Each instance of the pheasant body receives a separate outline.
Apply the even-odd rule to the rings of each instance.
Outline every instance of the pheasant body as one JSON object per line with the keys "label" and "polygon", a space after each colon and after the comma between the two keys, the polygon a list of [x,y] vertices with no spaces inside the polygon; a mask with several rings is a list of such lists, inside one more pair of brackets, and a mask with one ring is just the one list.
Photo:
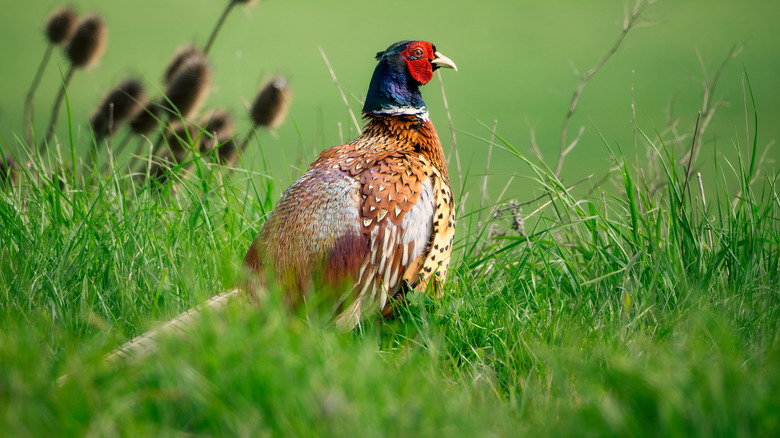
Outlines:
{"label": "pheasant body", "polygon": [[367,122],[363,133],[353,141],[323,151],[307,172],[285,191],[246,256],[245,265],[255,274],[249,285],[250,292],[264,282],[267,271],[272,273],[293,306],[300,304],[312,293],[335,292],[330,298],[338,325],[352,327],[365,317],[380,310],[386,317],[392,312],[392,304],[412,287],[423,291],[430,286],[438,297],[448,267],[454,233],[453,197],[446,164],[440,141],[417,88],[431,79],[433,70],[439,66],[455,67],[451,61],[437,52],[429,42],[403,41],[378,54],[379,63],[372,78],[363,112]]}

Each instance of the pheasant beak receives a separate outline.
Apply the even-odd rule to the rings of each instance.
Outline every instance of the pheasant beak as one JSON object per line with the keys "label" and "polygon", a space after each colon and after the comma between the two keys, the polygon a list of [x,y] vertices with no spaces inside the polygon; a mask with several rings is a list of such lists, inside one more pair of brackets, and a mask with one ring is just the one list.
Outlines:
{"label": "pheasant beak", "polygon": [[431,62],[435,68],[451,68],[457,71],[457,68],[454,62],[449,58],[443,55],[438,51],[434,53],[435,57]]}

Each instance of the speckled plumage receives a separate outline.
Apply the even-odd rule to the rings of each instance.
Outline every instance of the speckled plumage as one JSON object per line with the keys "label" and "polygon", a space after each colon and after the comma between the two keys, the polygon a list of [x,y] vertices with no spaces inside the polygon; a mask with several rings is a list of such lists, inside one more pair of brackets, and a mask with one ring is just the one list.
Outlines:
{"label": "speckled plumage", "polygon": [[[416,107],[396,104],[390,95],[388,102],[366,102],[364,113],[367,123],[362,135],[350,142],[323,151],[305,174],[286,190],[247,254],[245,264],[254,275],[248,287],[253,291],[269,271],[287,293],[288,301],[297,306],[312,293],[322,294],[335,290],[336,295],[329,297],[338,326],[351,327],[368,315],[379,312],[386,316],[392,312],[392,305],[410,288],[432,291],[439,296],[449,263],[455,225],[453,199],[446,163],[438,135],[425,110],[421,97],[416,97]],[[397,60],[407,56],[409,69],[420,68],[418,59],[411,56],[424,50],[429,69],[433,70],[441,58],[454,65],[436,51],[430,43],[406,41],[392,46],[379,54],[380,64],[375,71],[371,88],[381,94],[384,81],[392,81],[391,87],[407,87],[406,93],[419,93],[416,87],[430,80],[430,73],[420,81],[419,74],[405,72],[406,83],[398,84],[398,72],[390,79],[383,78],[381,71],[405,66]],[[392,65],[382,65],[386,58]]]}

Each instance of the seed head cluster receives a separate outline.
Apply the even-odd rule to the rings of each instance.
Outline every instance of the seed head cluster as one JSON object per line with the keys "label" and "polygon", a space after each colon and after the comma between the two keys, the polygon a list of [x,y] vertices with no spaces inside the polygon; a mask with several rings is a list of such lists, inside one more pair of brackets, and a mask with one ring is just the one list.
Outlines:
{"label": "seed head cluster", "polygon": [[99,105],[91,117],[90,122],[95,136],[98,141],[113,134],[119,126],[133,117],[138,114],[143,107],[146,99],[142,83],[136,79],[127,79],[118,85],[108,93]]}
{"label": "seed head cluster", "polygon": [[[137,156],[148,145],[153,156],[154,176],[166,175],[171,163],[183,168],[182,160],[209,158],[221,164],[235,163],[241,150],[245,148],[257,127],[272,130],[279,126],[289,110],[290,92],[286,79],[279,77],[270,78],[258,89],[249,112],[252,130],[241,143],[236,140],[235,123],[229,112],[222,109],[210,111],[199,117],[200,112],[211,90],[213,78],[213,69],[207,57],[208,50],[229,12],[237,5],[254,6],[258,0],[228,0],[221,17],[204,46],[184,45],[177,49],[164,69],[162,77],[164,91],[160,97],[150,98],[146,95],[144,83],[137,78],[129,78],[116,85],[103,96],[88,119],[95,142],[85,163],[93,163],[100,150],[97,143],[112,136],[127,124],[127,136],[111,151],[118,157],[132,138],[157,133],[157,137],[149,136],[137,146]],[[56,10],[48,17],[43,30],[49,44],[42,63],[44,67],[56,45],[61,47],[70,66],[53,106],[51,120],[44,140],[38,144],[39,152],[44,152],[54,142],[59,112],[74,72],[94,66],[99,61],[105,51],[108,33],[107,24],[101,15],[91,13],[79,18],[71,7],[63,7]],[[25,106],[25,131],[33,142],[33,95],[40,79],[34,79]],[[16,163],[9,159],[0,163],[0,175],[4,180]],[[43,76],[42,66],[35,78]],[[114,147],[110,141],[106,144],[110,150]],[[198,123],[191,122],[198,116]]]}
{"label": "seed head cluster", "polygon": [[211,69],[204,57],[194,56],[186,60],[179,69],[172,79],[165,93],[166,98],[162,105],[164,109],[174,116],[179,116],[183,118],[190,118],[196,115],[202,106],[210,91],[211,83]]}
{"label": "seed head cluster", "polygon": [[269,80],[261,86],[254,100],[250,113],[253,122],[255,126],[264,127],[268,129],[274,129],[279,126],[284,119],[288,111],[290,100],[290,95],[286,79],[280,77],[276,77]]}
{"label": "seed head cluster", "polygon": [[66,6],[54,12],[47,21],[45,32],[47,38],[51,44],[59,45],[65,43],[71,36],[76,28],[77,16],[74,10]]}
{"label": "seed head cluster", "polygon": [[107,28],[105,22],[100,16],[93,14],[86,17],[79,22],[65,49],[68,58],[73,66],[79,68],[87,68],[93,66],[101,57],[105,49],[107,38]]}

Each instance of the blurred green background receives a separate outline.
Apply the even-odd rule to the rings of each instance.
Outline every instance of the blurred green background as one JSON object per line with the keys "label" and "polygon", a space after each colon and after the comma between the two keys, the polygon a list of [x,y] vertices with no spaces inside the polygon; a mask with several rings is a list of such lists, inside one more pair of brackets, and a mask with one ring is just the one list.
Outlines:
{"label": "blurred green background", "polygon": [[[444,71],[442,75],[465,172],[469,165],[471,175],[483,175],[489,128],[497,119],[499,134],[521,152],[529,154],[532,130],[548,165],[555,166],[562,123],[580,73],[592,68],[619,36],[625,3],[615,0],[533,2],[516,0],[475,2],[419,1],[368,2],[351,0],[315,1],[275,1],[262,1],[253,8],[240,7],[231,14],[210,55],[215,68],[214,88],[205,108],[229,108],[240,121],[237,131],[242,134],[249,128],[243,114],[259,83],[270,74],[288,75],[295,95],[289,119],[274,135],[260,135],[273,173],[284,186],[299,175],[300,162],[308,163],[319,150],[339,142],[339,122],[347,139],[355,135],[348,115],[317,48],[324,49],[356,113],[374,66],[373,54],[400,39],[428,39],[458,64],[459,72]],[[724,69],[715,98],[728,102],[719,108],[707,134],[705,148],[716,142],[726,156],[746,144],[742,76],[747,71],[755,96],[759,119],[759,148],[780,136],[780,30],[776,22],[780,14],[780,3],[763,0],[661,0],[648,7],[639,26],[631,31],[620,50],[586,87],[569,130],[572,137],[581,125],[587,127],[581,143],[568,158],[562,174],[569,183],[589,174],[606,172],[612,162],[597,130],[633,158],[632,87],[639,126],[650,132],[665,128],[667,117],[680,118],[680,131],[690,132],[701,104],[704,70],[711,76],[734,45],[750,41],[744,52]],[[175,48],[187,43],[203,44],[227,1],[211,0],[137,0],[133,2],[73,1],[80,14],[93,10],[104,15],[109,27],[108,49],[97,67],[75,76],[68,90],[77,144],[87,144],[86,119],[104,92],[128,75],[141,75],[152,92],[161,88],[160,75]],[[0,19],[0,57],[3,61],[0,89],[0,131],[9,149],[20,150],[22,101],[46,46],[42,28],[48,15],[63,3],[56,1],[38,0],[31,2],[6,2]],[[47,71],[36,99],[36,124],[39,134],[44,131],[65,62],[59,52]],[[424,89],[424,96],[447,152],[452,143],[438,78]],[[524,173],[519,161],[496,149],[492,159],[490,184],[501,188],[511,173]],[[62,112],[58,134],[67,146],[67,116]],[[524,199],[522,177],[513,189]],[[247,157],[248,165],[259,166],[251,152]],[[482,182],[472,178],[468,191]],[[706,148],[701,155],[712,159]]]}

